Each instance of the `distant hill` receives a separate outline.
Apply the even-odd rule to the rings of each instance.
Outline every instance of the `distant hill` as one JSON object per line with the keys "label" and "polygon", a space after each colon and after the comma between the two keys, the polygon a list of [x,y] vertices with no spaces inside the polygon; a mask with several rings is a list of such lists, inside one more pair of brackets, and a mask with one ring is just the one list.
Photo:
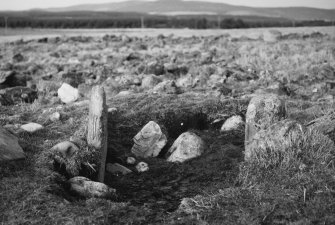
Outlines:
{"label": "distant hill", "polygon": [[315,8],[301,7],[273,8],[258,8],[232,5],[221,3],[208,2],[194,1],[172,0],[142,1],[140,0],[131,0],[127,1],[114,3],[94,4],[78,5],[61,8],[55,8],[41,9],[46,11],[55,12],[86,11],[91,11],[132,12],[154,14],[175,16],[176,15],[202,14],[215,15],[250,16],[271,17],[280,17],[298,20],[335,20],[335,9],[328,10]]}

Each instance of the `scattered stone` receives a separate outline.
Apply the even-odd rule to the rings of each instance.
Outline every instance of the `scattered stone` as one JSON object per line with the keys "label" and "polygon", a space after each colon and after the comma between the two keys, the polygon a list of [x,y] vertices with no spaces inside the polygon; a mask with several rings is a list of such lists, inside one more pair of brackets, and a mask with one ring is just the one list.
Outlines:
{"label": "scattered stone", "polygon": [[145,157],[143,158],[152,157],[157,157],[160,152],[162,148],[166,145],[167,141],[165,134],[163,134],[160,127],[156,122],[152,121],[149,122],[149,123],[145,125],[139,133],[133,138],[134,142],[134,144],[131,150],[133,154],[134,154],[139,157]]}
{"label": "scattered stone", "polygon": [[132,173],[132,171],[124,166],[121,165],[117,163],[107,163],[106,167],[106,171],[113,174],[117,174],[122,173],[120,174],[125,175],[131,173]]}
{"label": "scattered stone", "polygon": [[51,114],[49,118],[50,120],[50,121],[54,122],[59,121],[61,116],[59,112],[54,112],[56,113]]}
{"label": "scattered stone", "polygon": [[117,112],[117,108],[113,107],[109,108],[108,109],[108,113],[113,113]]}
{"label": "scattered stone", "polygon": [[8,88],[0,90],[0,105],[11,105],[23,103],[23,102],[28,103],[32,103],[38,96],[36,91],[27,87],[11,87],[13,88]]}
{"label": "scattered stone", "polygon": [[162,82],[162,79],[159,77],[155,75],[145,75],[143,79],[142,80],[141,84],[142,88],[146,88],[150,89],[154,87],[161,82]]}
{"label": "scattered stone", "polygon": [[136,167],[137,171],[141,173],[141,172],[145,172],[149,170],[149,168],[148,164],[144,162],[141,162],[137,164]]}
{"label": "scattered stone", "polygon": [[191,159],[199,156],[203,153],[205,148],[205,144],[203,140],[198,136],[195,134],[191,132],[185,132],[179,136],[168,151],[171,155],[168,157],[167,161],[172,162],[183,162],[189,159]]}
{"label": "scattered stone", "polygon": [[59,143],[51,148],[51,151],[54,153],[58,153],[62,158],[67,159],[71,158],[75,153],[79,151],[79,149],[73,142],[69,141],[66,141]]}
{"label": "scattered stone", "polygon": [[126,91],[121,91],[114,97],[122,97],[127,96],[133,94],[133,92],[129,90],[124,90]]}
{"label": "scattered stone", "polygon": [[21,129],[30,133],[34,133],[43,129],[45,128],[41,125],[36,123],[29,123],[24,125],[23,126],[22,124]]}
{"label": "scattered stone", "polygon": [[238,115],[234,115],[236,116],[233,116],[227,119],[224,123],[221,128],[221,132],[228,131],[237,130],[243,126],[244,122],[242,117]]}
{"label": "scattered stone", "polygon": [[22,148],[21,147],[18,142],[18,138],[8,131],[0,126],[0,162],[7,161],[17,160],[24,159],[25,155]]}
{"label": "scattered stone", "polygon": [[117,190],[113,189],[102,183],[92,181],[87,178],[79,176],[72,178],[68,181],[70,185],[70,190],[83,197],[90,198],[109,198],[115,195],[116,191]]}
{"label": "scattered stone", "polygon": [[79,98],[79,93],[78,89],[77,89],[66,83],[63,83],[61,87],[58,90],[58,96],[61,100],[62,102],[67,104],[70,103],[77,101]]}
{"label": "scattered stone", "polygon": [[168,81],[164,81],[158,84],[153,88],[153,92],[156,93],[176,94],[180,94],[181,92],[180,88],[176,85],[175,81],[171,80],[166,80]]}
{"label": "scattered stone", "polygon": [[137,160],[133,157],[128,157],[127,160],[127,164],[132,165],[134,165],[136,161]]}
{"label": "scattered stone", "polygon": [[286,118],[286,111],[285,102],[276,95],[272,94],[265,94],[263,95],[259,95],[252,98],[248,106],[246,115],[245,136],[245,151],[248,152],[249,150],[249,143],[253,138],[256,133],[261,130],[265,130],[273,124],[277,122]]}
{"label": "scattered stone", "polygon": [[293,140],[304,137],[304,133],[306,129],[300,124],[294,120],[286,119],[273,124],[266,129],[258,131],[248,143],[248,148],[245,149],[245,160],[248,161],[253,160],[257,160],[258,156],[266,153],[270,148],[272,152],[273,151],[285,151],[285,145],[287,145]]}

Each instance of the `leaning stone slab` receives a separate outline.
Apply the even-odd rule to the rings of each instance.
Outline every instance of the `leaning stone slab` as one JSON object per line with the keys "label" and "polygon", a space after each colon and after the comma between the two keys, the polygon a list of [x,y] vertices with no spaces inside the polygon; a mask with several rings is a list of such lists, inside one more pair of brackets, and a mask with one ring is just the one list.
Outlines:
{"label": "leaning stone slab", "polygon": [[107,128],[107,117],[108,115],[106,101],[106,96],[103,87],[99,86],[92,87],[89,109],[89,116],[87,132],[87,144],[92,147],[101,154],[100,158],[99,167],[98,181],[103,183],[104,179],[106,159],[107,155],[107,135],[108,137]]}
{"label": "leaning stone slab", "polygon": [[18,138],[5,129],[0,126],[0,162],[16,160],[24,159],[25,155],[22,148],[21,147],[18,142]]}
{"label": "leaning stone slab", "polygon": [[98,182],[91,181],[90,179],[84,177],[78,176],[70,179],[68,182],[70,185],[70,190],[83,197],[90,198],[109,198],[115,195],[115,189],[113,189],[102,183]]}
{"label": "leaning stone slab", "polygon": [[253,138],[256,133],[261,130],[265,130],[273,124],[286,118],[286,111],[285,102],[276,95],[274,94],[265,94],[263,95],[259,95],[252,98],[248,106],[246,115],[245,134],[245,152],[249,152],[249,145]]}
{"label": "leaning stone slab", "polygon": [[198,136],[195,134],[191,132],[185,132],[179,136],[168,151],[171,155],[168,157],[167,161],[172,162],[183,162],[189,159],[191,159],[199,156],[203,154],[205,148],[205,144],[203,140]]}
{"label": "leaning stone slab", "polygon": [[145,125],[139,133],[138,132],[134,138],[133,137],[134,144],[131,150],[133,154],[137,155],[136,156],[145,158],[150,157],[157,157],[160,152],[162,148],[166,145],[167,141],[165,134],[163,134],[160,127],[156,122],[152,121],[149,122],[149,123]]}

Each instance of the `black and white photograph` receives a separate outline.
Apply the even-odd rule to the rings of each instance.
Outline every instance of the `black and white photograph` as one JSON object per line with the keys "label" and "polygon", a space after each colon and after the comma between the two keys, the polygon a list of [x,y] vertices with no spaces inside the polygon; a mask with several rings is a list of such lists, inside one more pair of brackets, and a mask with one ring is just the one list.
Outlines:
{"label": "black and white photograph", "polygon": [[64,0],[1,0],[0,5],[0,225],[219,225],[335,225],[335,0]]}

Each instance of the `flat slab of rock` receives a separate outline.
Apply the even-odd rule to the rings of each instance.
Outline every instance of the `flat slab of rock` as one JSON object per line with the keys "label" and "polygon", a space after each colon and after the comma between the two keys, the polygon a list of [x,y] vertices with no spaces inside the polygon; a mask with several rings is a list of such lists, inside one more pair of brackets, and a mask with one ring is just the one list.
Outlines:
{"label": "flat slab of rock", "polygon": [[4,161],[8,161],[24,159],[25,155],[22,148],[21,147],[18,142],[18,138],[5,129],[0,126],[0,162]]}
{"label": "flat slab of rock", "polygon": [[252,98],[248,106],[246,115],[245,134],[245,149],[248,153],[248,147],[249,143],[253,138],[256,133],[261,130],[265,130],[275,123],[285,119],[287,114],[286,109],[285,102],[281,99],[280,99],[278,95],[272,94],[265,94],[261,95],[258,95]]}
{"label": "flat slab of rock", "polygon": [[73,87],[70,85],[66,83],[63,83],[61,87],[58,90],[58,96],[61,100],[62,102],[67,104],[70,103],[77,101],[79,98],[79,93],[78,89]]}
{"label": "flat slab of rock", "polygon": [[274,124],[267,128],[268,129],[261,130],[255,134],[250,142],[249,141],[248,147],[245,151],[245,160],[248,161],[253,160],[257,160],[259,155],[265,154],[270,148],[272,152],[273,151],[285,151],[285,145],[290,143],[292,139],[293,140],[300,137],[300,138],[304,137],[304,133],[306,129],[300,124],[296,121],[288,119],[285,119]]}
{"label": "flat slab of rock", "polygon": [[238,115],[234,116],[233,116],[227,119],[222,126],[220,131],[222,132],[234,130],[237,130],[243,126],[244,122],[242,117]]}
{"label": "flat slab of rock", "polygon": [[30,133],[34,133],[43,129],[45,128],[41,125],[36,123],[29,123],[24,125],[23,125],[20,127],[21,129]]}
{"label": "flat slab of rock", "polygon": [[198,136],[195,134],[191,132],[185,132],[178,137],[169,150],[170,151],[167,152],[172,154],[168,157],[167,161],[172,162],[183,162],[189,159],[191,159],[199,156],[203,154],[205,148],[205,144],[203,140]]}
{"label": "flat slab of rock", "polygon": [[94,182],[87,178],[79,176],[70,179],[68,182],[70,185],[70,190],[83,197],[90,198],[107,198],[111,197],[116,194],[115,193],[115,189],[111,188],[104,184],[99,182]]}
{"label": "flat slab of rock", "polygon": [[110,173],[115,174],[122,173],[120,174],[125,175],[131,173],[132,173],[132,171],[126,167],[121,165],[117,163],[107,163],[106,167],[106,171]]}
{"label": "flat slab of rock", "polygon": [[148,157],[154,157],[158,156],[158,155],[167,142],[167,138],[166,138],[165,134],[163,134],[160,127],[156,122],[152,121],[149,122],[149,123],[145,125],[139,133],[133,138],[134,144],[131,150],[132,153],[139,157],[147,158]]}

